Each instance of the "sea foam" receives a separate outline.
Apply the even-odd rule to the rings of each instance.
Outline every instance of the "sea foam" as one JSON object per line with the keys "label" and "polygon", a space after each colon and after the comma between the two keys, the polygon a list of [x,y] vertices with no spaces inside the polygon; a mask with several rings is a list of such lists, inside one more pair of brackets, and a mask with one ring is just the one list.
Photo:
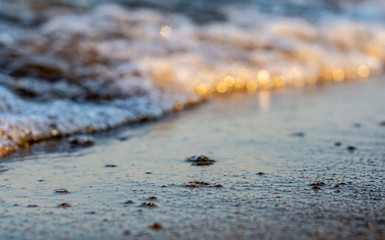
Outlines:
{"label": "sea foam", "polygon": [[212,95],[240,91],[251,93],[263,90],[310,85],[332,81],[343,81],[368,77],[382,73],[385,59],[385,5],[378,1],[366,1],[358,4],[351,4],[347,1],[338,1],[340,9],[336,12],[325,10],[318,12],[315,19],[307,15],[267,13],[262,7],[252,1],[245,6],[227,5],[220,8],[221,20],[208,20],[203,23],[182,13],[165,12],[160,8],[133,8],[125,7],[124,1],[109,3],[93,1],[54,1],[50,4],[37,0],[12,2],[1,1],[0,24],[0,157],[23,145],[49,138],[87,132],[91,133],[142,120],[157,118],[168,112],[182,110],[185,106],[200,103]]}

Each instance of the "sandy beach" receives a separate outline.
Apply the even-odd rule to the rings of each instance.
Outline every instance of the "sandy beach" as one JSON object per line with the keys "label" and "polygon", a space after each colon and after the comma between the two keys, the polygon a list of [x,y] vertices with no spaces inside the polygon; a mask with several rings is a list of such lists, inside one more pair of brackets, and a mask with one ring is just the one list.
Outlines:
{"label": "sandy beach", "polygon": [[133,239],[317,239],[339,239],[385,240],[385,2],[381,0],[304,0],[218,0],[214,1],[156,0],[0,0],[0,240]]}
{"label": "sandy beach", "polygon": [[[175,114],[171,114],[157,121],[125,127],[94,135],[95,145],[88,147],[73,147],[64,138],[38,143],[17,152],[0,162],[0,234],[2,239],[385,239],[385,110],[384,77],[360,81],[338,83],[274,92],[260,92],[254,95],[236,94],[215,96],[207,103]],[[218,161],[208,166],[194,166],[185,158],[198,153],[204,154]]]}

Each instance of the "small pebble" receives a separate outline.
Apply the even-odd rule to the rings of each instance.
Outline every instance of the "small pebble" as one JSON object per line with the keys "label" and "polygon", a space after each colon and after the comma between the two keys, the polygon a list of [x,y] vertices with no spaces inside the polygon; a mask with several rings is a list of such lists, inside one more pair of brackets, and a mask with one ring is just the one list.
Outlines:
{"label": "small pebble", "polygon": [[113,164],[106,164],[105,167],[110,168],[114,168],[118,166],[114,164]]}
{"label": "small pebble", "polygon": [[158,223],[154,223],[154,224],[149,226],[149,228],[153,229],[154,230],[158,230],[163,229],[163,226],[162,225]]}
{"label": "small pebble", "polygon": [[326,184],[323,182],[316,182],[309,185],[313,186],[323,186]]}
{"label": "small pebble", "polygon": [[348,146],[347,149],[348,150],[351,152],[355,151],[356,149],[356,147],[352,146]]}
{"label": "small pebble", "polygon": [[295,132],[297,133],[293,133],[292,136],[299,137],[304,137],[305,135],[305,133],[303,132]]}
{"label": "small pebble", "polygon": [[55,189],[54,192],[57,193],[62,194],[66,194],[70,193],[70,191],[66,189],[62,188],[60,189]]}
{"label": "small pebble", "polygon": [[155,208],[159,206],[154,203],[151,203],[145,202],[143,203],[139,206],[149,208]]}
{"label": "small pebble", "polygon": [[66,203],[61,203],[57,205],[57,207],[62,208],[66,208],[70,207],[70,204]]}
{"label": "small pebble", "polygon": [[191,162],[193,166],[205,166],[214,164],[217,161],[208,157],[202,154],[197,154],[187,158],[186,160],[187,162]]}

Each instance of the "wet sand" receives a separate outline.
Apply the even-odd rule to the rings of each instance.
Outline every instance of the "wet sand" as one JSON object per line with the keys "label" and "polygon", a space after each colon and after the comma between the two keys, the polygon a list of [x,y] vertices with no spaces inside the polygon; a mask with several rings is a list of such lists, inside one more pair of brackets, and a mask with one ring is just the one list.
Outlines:
{"label": "wet sand", "polygon": [[[341,83],[276,92],[261,92],[255,95],[237,94],[217,96],[206,104],[145,124],[121,128],[95,135],[95,145],[88,147],[73,147],[63,138],[35,144],[0,161],[0,239],[245,239],[385,239],[385,125],[385,82],[383,78]],[[185,158],[200,152],[218,161],[208,166],[194,166]]]}

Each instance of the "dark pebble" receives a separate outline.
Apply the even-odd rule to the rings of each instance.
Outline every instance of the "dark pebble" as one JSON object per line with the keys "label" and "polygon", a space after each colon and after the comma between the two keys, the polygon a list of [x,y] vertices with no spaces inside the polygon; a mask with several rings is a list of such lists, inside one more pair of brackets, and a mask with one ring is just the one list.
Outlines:
{"label": "dark pebble", "polygon": [[214,164],[217,161],[208,157],[202,154],[196,154],[186,159],[187,162],[191,162],[193,166],[205,166]]}
{"label": "dark pebble", "polygon": [[124,204],[133,204],[135,202],[131,200],[127,200],[129,201],[125,201]]}
{"label": "dark pebble", "polygon": [[139,206],[149,208],[155,208],[159,206],[154,203],[151,203],[145,202],[143,203]]}
{"label": "dark pebble", "polygon": [[338,147],[342,145],[342,143],[340,142],[335,142],[334,145]]}
{"label": "dark pebble", "polygon": [[260,172],[258,172],[257,175],[264,175],[266,173]]}
{"label": "dark pebble", "polygon": [[318,182],[310,184],[312,186],[319,186],[317,187],[322,186],[323,186],[326,184],[323,182]]}
{"label": "dark pebble", "polygon": [[55,189],[54,192],[57,193],[62,194],[66,194],[70,193],[70,191],[66,189],[62,188],[60,189]]}
{"label": "dark pebble", "polygon": [[118,166],[114,164],[113,164],[106,164],[105,167],[110,168],[114,168]]}
{"label": "dark pebble", "polygon": [[292,136],[297,137],[304,137],[305,135],[305,133],[303,132],[295,132],[297,133],[293,133]]}
{"label": "dark pebble", "polygon": [[147,199],[151,200],[155,200],[159,199],[155,196],[152,196]]}
{"label": "dark pebble", "polygon": [[152,174],[152,172],[145,172],[145,174]]}
{"label": "dark pebble", "polygon": [[184,186],[190,188],[195,188],[199,187],[206,186],[210,185],[210,183],[198,181],[193,181],[195,182],[190,182]]}
{"label": "dark pebble", "polygon": [[62,208],[66,208],[70,207],[70,204],[66,203],[61,203],[57,205],[57,207]]}
{"label": "dark pebble", "polygon": [[38,207],[38,205],[34,204],[30,204],[32,205],[27,205],[27,207],[32,208]]}
{"label": "dark pebble", "polygon": [[211,184],[206,182],[200,181],[193,181],[195,182],[190,182],[184,185],[186,187],[191,188],[208,187],[222,188],[224,186],[220,184]]}
{"label": "dark pebble", "polygon": [[149,228],[153,229],[154,230],[158,230],[163,229],[163,226],[162,225],[158,223],[154,223],[154,224],[149,226]]}
{"label": "dark pebble", "polygon": [[125,230],[123,233],[123,235],[130,235],[131,232],[129,230]]}
{"label": "dark pebble", "polygon": [[379,124],[380,126],[385,127],[385,121],[381,121]]}
{"label": "dark pebble", "polygon": [[93,215],[97,213],[94,211],[88,211],[90,212],[85,212],[85,214]]}
{"label": "dark pebble", "polygon": [[351,152],[355,151],[356,149],[356,147],[352,146],[348,146],[347,149],[348,150]]}

